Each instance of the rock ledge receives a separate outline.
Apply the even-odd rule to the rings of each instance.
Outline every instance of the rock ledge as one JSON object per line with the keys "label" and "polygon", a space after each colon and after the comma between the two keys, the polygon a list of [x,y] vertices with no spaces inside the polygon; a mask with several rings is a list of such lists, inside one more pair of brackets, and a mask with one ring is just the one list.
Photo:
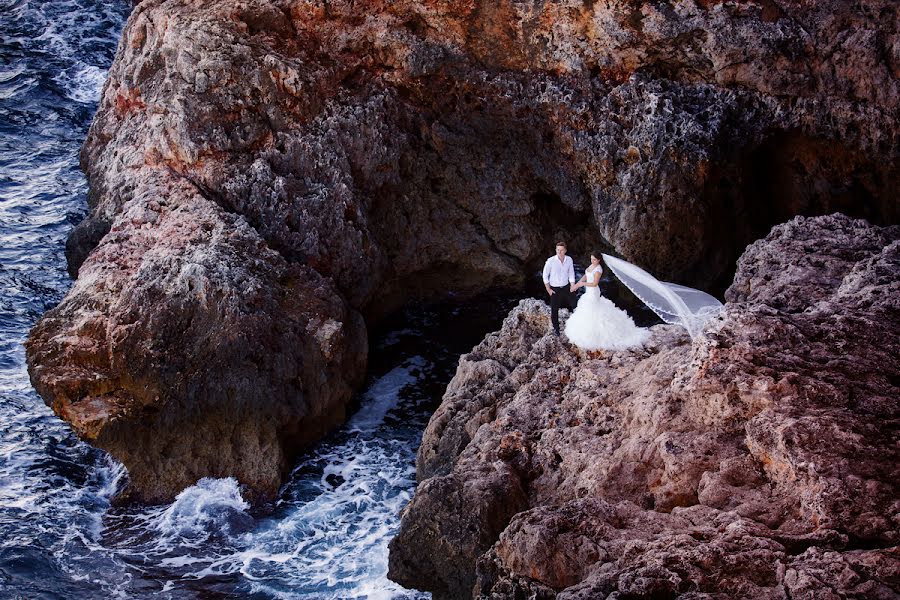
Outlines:
{"label": "rock ledge", "polygon": [[586,353],[549,334],[548,309],[541,301],[524,300],[508,315],[502,328],[465,355],[424,435],[417,459],[418,487],[390,547],[390,577],[408,587],[431,590],[437,598],[838,598],[896,598],[900,592],[900,455],[897,444],[900,435],[900,227],[882,228],[837,215],[809,219],[800,217],[778,227],[744,253],[725,308],[694,344],[677,326],[655,325],[649,344],[636,351]]}

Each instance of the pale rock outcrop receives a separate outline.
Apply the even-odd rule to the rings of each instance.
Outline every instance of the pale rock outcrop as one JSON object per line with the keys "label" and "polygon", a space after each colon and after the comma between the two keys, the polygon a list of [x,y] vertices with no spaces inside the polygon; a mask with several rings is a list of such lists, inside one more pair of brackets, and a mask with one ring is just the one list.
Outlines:
{"label": "pale rock outcrop", "polygon": [[777,227],[743,254],[725,309],[694,343],[677,325],[657,325],[644,348],[614,352],[584,352],[549,333],[548,308],[541,302],[525,299],[507,316],[502,328],[461,358],[459,369],[424,434],[417,461],[418,489],[403,513],[400,531],[391,544],[390,577],[406,586],[432,590],[437,598],[648,598],[652,597],[717,598],[895,598],[900,591],[900,476],[898,392],[900,378],[900,227],[880,228],[839,215],[797,219]]}

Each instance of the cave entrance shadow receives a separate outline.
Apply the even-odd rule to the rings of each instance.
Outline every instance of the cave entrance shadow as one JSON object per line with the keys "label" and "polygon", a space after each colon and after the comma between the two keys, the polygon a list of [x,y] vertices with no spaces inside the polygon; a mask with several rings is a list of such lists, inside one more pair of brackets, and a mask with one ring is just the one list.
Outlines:
{"label": "cave entrance shadow", "polygon": [[758,145],[747,150],[733,162],[734,166],[721,168],[711,176],[704,192],[707,206],[711,207],[706,246],[711,249],[705,268],[719,273],[709,279],[708,291],[721,298],[734,279],[738,259],[749,244],[766,236],[774,226],[797,216],[817,216],[840,212],[854,218],[861,218],[879,226],[900,221],[900,207],[896,200],[896,191],[900,186],[897,162],[877,165],[869,156],[838,141],[811,137],[790,129],[773,133]]}
{"label": "cave entrance shadow", "polygon": [[[417,391],[419,395],[430,399],[425,409],[430,413],[437,409],[456,368],[460,356],[469,352],[489,334],[500,329],[504,319],[525,295],[519,288],[494,287],[477,294],[449,294],[429,300],[412,299],[373,325],[369,332],[369,347],[366,382],[362,389],[368,390],[374,381],[398,365],[398,357],[422,356],[435,366],[428,377],[422,377],[417,385],[426,387]],[[364,397],[358,392],[347,407],[347,415],[353,415],[360,407]]]}

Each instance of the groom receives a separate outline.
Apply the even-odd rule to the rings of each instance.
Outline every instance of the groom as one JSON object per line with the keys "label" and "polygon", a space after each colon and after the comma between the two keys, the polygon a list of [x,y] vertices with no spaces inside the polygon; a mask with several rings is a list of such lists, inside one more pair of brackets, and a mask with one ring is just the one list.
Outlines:
{"label": "groom", "polygon": [[554,331],[557,336],[560,334],[558,312],[561,305],[565,305],[572,311],[573,299],[570,292],[570,285],[575,283],[574,265],[571,257],[566,256],[566,243],[560,240],[556,245],[556,255],[547,259],[543,269],[543,282],[550,298],[551,312],[551,319]]}

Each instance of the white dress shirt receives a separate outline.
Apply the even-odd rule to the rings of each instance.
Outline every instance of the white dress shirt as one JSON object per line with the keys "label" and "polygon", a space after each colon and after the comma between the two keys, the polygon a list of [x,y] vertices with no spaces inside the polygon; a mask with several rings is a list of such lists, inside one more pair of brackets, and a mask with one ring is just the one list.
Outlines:
{"label": "white dress shirt", "polygon": [[553,287],[560,287],[564,286],[568,283],[575,284],[574,264],[571,257],[565,256],[561,263],[558,257],[555,255],[546,260],[543,270],[543,282]]}

